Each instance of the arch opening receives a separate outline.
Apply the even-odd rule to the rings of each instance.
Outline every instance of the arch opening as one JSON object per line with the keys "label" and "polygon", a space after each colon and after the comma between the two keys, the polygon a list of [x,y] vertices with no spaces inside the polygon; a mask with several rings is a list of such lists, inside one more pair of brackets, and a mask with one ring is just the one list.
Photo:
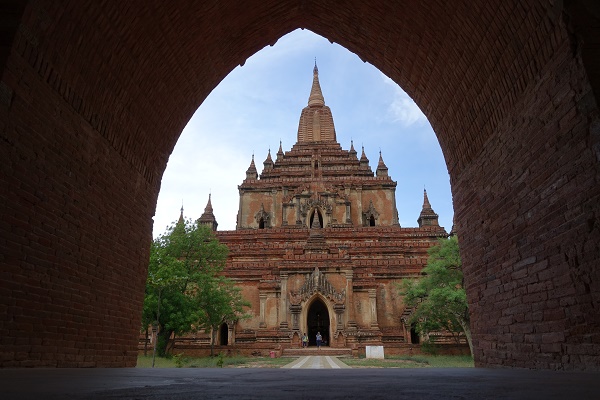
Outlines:
{"label": "arch opening", "polygon": [[309,227],[313,227],[313,223],[315,222],[315,217],[316,217],[319,224],[319,227],[322,228],[324,227],[322,214],[318,208],[315,208],[312,213],[310,219],[309,223]]}
{"label": "arch opening", "polygon": [[[371,160],[376,160],[378,146],[394,152],[398,156],[385,161],[393,176],[397,176],[404,171],[411,170],[411,174],[398,183],[397,198],[399,219],[403,221],[415,221],[421,209],[421,196],[423,181],[437,189],[430,194],[432,204],[440,216],[440,224],[449,230],[452,224],[452,197],[445,159],[435,133],[424,114],[396,82],[375,65],[366,64],[348,49],[337,44],[332,45],[325,37],[310,31],[297,29],[281,37],[274,46],[265,48],[252,55],[243,66],[234,68],[203,101],[179,137],[163,177],[163,183],[157,204],[154,237],[163,232],[156,231],[174,221],[173,210],[183,197],[206,197],[206,193],[183,195],[179,192],[168,193],[169,182],[177,183],[189,170],[189,160],[196,160],[200,148],[227,148],[228,152],[247,154],[250,163],[249,149],[266,152],[282,139],[284,150],[295,142],[298,119],[310,86],[312,63],[316,52],[323,92],[333,114],[338,142],[346,149],[359,132],[373,131],[373,121],[384,120],[386,124],[378,124],[377,141],[364,147]],[[238,207],[240,167],[238,163],[223,163],[221,159],[223,151],[204,153],[202,159],[208,165],[218,165],[223,174],[202,174],[203,186],[212,188],[215,205],[221,207],[218,216],[220,230],[236,229],[236,214]],[[299,42],[315,44],[308,50],[299,52],[290,57],[288,47]],[[200,215],[203,211],[192,202],[186,209],[186,215]],[[261,106],[244,93],[261,93],[266,91],[268,95],[261,99]],[[260,129],[260,135],[248,134],[248,125],[239,121],[257,121],[249,130]],[[356,95],[349,102],[344,94],[350,82]],[[315,159],[313,165],[315,172],[324,173],[322,160]],[[288,107],[280,101],[280,97],[293,98],[296,105]],[[356,115],[364,114],[364,109],[369,109],[370,117],[356,121]],[[306,72],[297,68],[306,59],[310,60]],[[345,79],[336,78],[338,70],[344,70]],[[415,161],[428,168],[413,169]],[[277,111],[277,125],[273,121],[273,110]],[[190,186],[189,191],[203,189],[198,186]],[[286,120],[289,124],[280,124],[279,120]],[[403,109],[397,109],[395,105],[400,103]],[[369,140],[369,134],[359,140]],[[399,130],[407,133],[398,137]],[[319,221],[324,228],[323,215]],[[271,121],[268,125],[260,121]],[[311,219],[305,223],[310,227]],[[231,177],[227,182],[223,177]]]}
{"label": "arch opening", "polygon": [[316,337],[317,333],[320,333],[323,339],[322,346],[329,346],[330,340],[329,328],[331,323],[328,308],[320,298],[316,298],[311,304],[308,310],[306,323],[310,346],[316,346]]}
{"label": "arch opening", "polygon": [[[460,217],[458,231],[465,243],[466,275],[472,277],[471,290],[473,294],[486,285],[496,285],[480,279],[495,266],[480,255],[484,243],[486,258],[503,261],[509,266],[523,261],[505,258],[515,253],[546,266],[558,280],[576,276],[582,280],[567,284],[572,291],[573,304],[585,304],[585,310],[598,308],[588,294],[598,286],[593,273],[597,257],[584,253],[582,243],[598,243],[598,230],[592,225],[599,208],[593,185],[598,181],[595,154],[597,139],[588,132],[597,115],[597,105],[576,108],[581,98],[571,94],[551,99],[554,107],[535,92],[554,93],[570,85],[586,97],[590,84],[578,64],[579,55],[560,5],[540,2],[510,4],[505,13],[498,13],[498,6],[465,7],[461,15],[469,32],[444,17],[446,11],[431,6],[431,13],[423,13],[422,2],[408,2],[403,14],[416,17],[404,30],[402,20],[377,16],[393,15],[394,7],[370,8],[368,18],[352,19],[325,3],[323,12],[311,14],[292,6],[284,19],[249,2],[241,12],[228,4],[219,9],[224,19],[237,21],[226,34],[210,37],[194,27],[196,16],[208,11],[201,5],[190,9],[165,45],[154,39],[162,30],[146,29],[148,24],[168,26],[159,11],[135,27],[103,24],[107,35],[81,35],[81,48],[98,48],[118,56],[111,58],[100,52],[93,60],[75,51],[64,51],[72,31],[53,24],[70,16],[75,31],[99,28],[97,21],[85,19],[83,10],[91,3],[83,1],[68,7],[51,7],[41,29],[24,20],[22,32],[36,31],[36,45],[23,33],[7,61],[8,69],[17,66],[39,81],[39,87],[4,86],[10,135],[23,130],[30,134],[11,142],[17,151],[10,151],[13,163],[22,154],[43,154],[44,168],[17,171],[4,199],[32,227],[47,217],[57,229],[68,230],[70,221],[40,206],[37,218],[20,200],[35,193],[18,182],[47,180],[51,171],[73,170],[73,181],[94,180],[121,171],[127,185],[106,182],[103,193],[90,191],[82,198],[97,196],[112,208],[120,198],[123,215],[104,213],[102,224],[88,216],[101,215],[102,207],[81,211],[81,204],[65,204],[65,215],[81,215],[77,245],[83,249],[99,249],[98,237],[108,238],[102,247],[123,246],[130,256],[103,260],[101,268],[116,272],[94,290],[109,293],[112,285],[125,281],[118,271],[144,272],[143,261],[149,249],[136,247],[136,243],[146,243],[152,227],[150,221],[162,171],[182,127],[198,105],[226,74],[260,47],[275,42],[279,36],[299,26],[312,27],[359,54],[403,86],[423,107],[431,118],[448,159]],[[545,215],[550,206],[522,199],[548,190],[556,206],[572,210],[570,221],[584,221],[584,225],[565,228],[560,246],[570,249],[568,261],[551,255],[549,248],[557,248],[550,237],[534,248],[530,241],[536,227],[518,223],[526,215]],[[58,147],[69,142],[58,134],[67,123],[84,129],[107,154],[97,164],[81,157],[80,146],[64,147],[60,160],[41,145],[49,132]],[[482,344],[478,360],[499,358],[484,354],[488,341],[483,334],[492,320],[485,319],[501,311],[499,302],[480,303],[475,315]],[[64,244],[61,239],[42,232],[43,248],[25,246],[14,259],[23,259],[34,250],[52,266],[55,249]],[[573,354],[586,349],[577,345],[594,332],[593,314],[586,312],[579,332],[566,332]],[[560,360],[563,352],[530,356],[532,365],[554,366],[577,362]],[[122,14],[124,20],[132,20],[135,10],[104,2],[97,7],[106,15]],[[96,342],[103,346],[117,335],[131,333],[137,328],[133,324],[108,330]],[[518,364],[528,344],[513,342],[514,353],[504,352],[505,365]],[[47,131],[32,129],[19,112],[32,108],[35,118],[47,122]],[[544,175],[569,176],[576,173],[581,184],[574,190],[570,181],[557,188]],[[516,221],[514,241],[502,241],[498,220]],[[138,40],[140,52],[132,57],[125,41],[104,42],[108,34]],[[214,57],[214,68],[207,68],[205,57],[184,51],[190,48],[202,48]],[[388,40],[368,41],[352,32],[385,32]],[[132,293],[122,292],[127,303],[138,303],[143,284],[139,282]],[[418,43],[411,47],[432,57],[416,57],[398,50],[404,43]],[[56,202],[64,192],[41,189],[44,198]],[[113,353],[99,361],[112,364],[124,350],[115,345]],[[557,108],[576,111],[570,122],[553,112]],[[492,215],[470,207],[474,202],[486,203],[485,209],[500,210]],[[119,112],[108,104],[135,104],[131,112]],[[113,62],[123,66],[116,74],[115,85],[103,85],[114,72]],[[73,253],[66,262],[76,267],[86,258]],[[499,199],[514,198],[514,211],[507,211]],[[574,317],[560,317],[552,326],[573,324]],[[557,226],[562,216],[548,215],[544,223]],[[256,40],[243,35],[243,30],[265,33]],[[165,54],[186,54],[186,60],[166,60]],[[528,37],[528,44],[507,51],[506,43],[521,43]],[[66,295],[54,290],[51,295],[58,305]],[[23,330],[13,329],[11,337],[31,337]],[[42,74],[54,70],[59,76],[51,82]],[[427,15],[437,29],[433,29],[418,16]],[[50,91],[59,95],[54,99],[36,95]],[[189,40],[178,39],[177,32],[190,32]],[[115,235],[124,226],[135,227],[121,236]],[[569,68],[569,74],[559,74],[558,64]],[[553,330],[535,332],[535,341]],[[517,148],[541,149],[526,155]],[[585,149],[574,156],[563,149]],[[534,110],[531,120],[520,110]],[[552,165],[552,169],[541,171],[536,165]],[[520,137],[527,137],[529,146],[521,146]],[[102,307],[92,303],[87,307],[97,312]],[[506,167],[506,153],[510,155],[512,168]],[[523,287],[504,293],[509,298]],[[492,176],[495,169],[506,184]],[[554,148],[563,158],[543,149]],[[37,57],[26,56],[34,46]],[[495,25],[506,29],[489,29],[495,17]],[[543,132],[543,138],[530,134],[526,132]],[[171,52],[165,46],[182,45]],[[17,293],[12,301],[26,299]],[[154,52],[143,51],[155,43]],[[56,109],[54,117],[44,110]],[[547,131],[538,123],[546,120]],[[276,9],[288,11],[285,3]],[[562,338],[550,345],[566,343]],[[561,146],[544,146],[557,141]],[[486,182],[476,174],[490,177]],[[562,158],[561,164],[548,162]],[[340,21],[332,28],[331,19]],[[186,68],[173,68],[189,62]],[[478,44],[464,37],[477,38]],[[356,2],[347,7],[361,7]],[[20,106],[10,107],[11,100]],[[577,314],[568,309],[565,315]],[[502,337],[490,335],[492,341]]]}
{"label": "arch opening", "polygon": [[227,346],[228,344],[228,327],[227,323],[223,323],[220,327],[219,332],[219,345],[223,346]]}
{"label": "arch opening", "polygon": [[420,342],[420,337],[417,331],[416,330],[416,325],[414,322],[410,327],[410,343],[413,344],[419,344]]}

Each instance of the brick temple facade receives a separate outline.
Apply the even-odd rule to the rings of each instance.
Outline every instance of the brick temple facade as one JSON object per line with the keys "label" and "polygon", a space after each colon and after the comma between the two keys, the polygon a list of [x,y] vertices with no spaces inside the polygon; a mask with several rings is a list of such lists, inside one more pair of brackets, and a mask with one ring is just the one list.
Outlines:
{"label": "brick temple facade", "polygon": [[[337,141],[331,109],[325,103],[315,65],[309,103],[301,112],[296,144],[285,153],[280,146],[274,161],[269,150],[262,172],[258,173],[253,157],[244,180],[239,187],[240,199],[236,231],[217,231],[217,238],[230,249],[225,273],[243,288],[243,295],[251,304],[251,318],[226,324],[219,332],[219,344],[228,346],[263,349],[299,346],[301,334],[307,333],[312,345],[318,331],[330,347],[360,349],[367,345],[402,346],[411,343],[410,327],[405,323],[410,311],[405,308],[396,286],[403,278],[416,276],[426,264],[428,248],[448,234],[438,223],[438,216],[433,210],[425,192],[422,212],[418,217],[418,227],[404,229],[399,223],[395,194],[396,184],[389,175],[381,154],[374,174],[364,151],[359,157],[351,142],[350,150],[344,150]],[[210,199],[199,222],[217,230],[217,224]]]}

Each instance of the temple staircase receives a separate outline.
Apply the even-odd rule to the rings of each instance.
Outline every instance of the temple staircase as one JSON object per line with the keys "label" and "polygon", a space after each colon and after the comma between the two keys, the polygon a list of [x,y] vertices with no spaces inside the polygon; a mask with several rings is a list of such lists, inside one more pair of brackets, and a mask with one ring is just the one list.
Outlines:
{"label": "temple staircase", "polygon": [[281,356],[284,357],[291,357],[314,356],[324,356],[347,357],[352,357],[352,352],[351,348],[334,348],[326,346],[322,346],[319,350],[316,346],[311,346],[307,348],[288,348],[284,349]]}

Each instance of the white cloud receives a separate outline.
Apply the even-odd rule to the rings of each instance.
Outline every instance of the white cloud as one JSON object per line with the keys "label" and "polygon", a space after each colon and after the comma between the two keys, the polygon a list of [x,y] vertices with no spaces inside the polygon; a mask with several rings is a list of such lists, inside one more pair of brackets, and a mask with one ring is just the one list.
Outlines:
{"label": "white cloud", "polygon": [[388,114],[394,122],[399,122],[407,127],[416,124],[427,122],[427,119],[415,102],[391,79],[382,73],[381,76],[386,84],[393,86],[393,98],[388,107]]}
{"label": "white cloud", "polygon": [[239,202],[238,186],[243,180],[251,158],[251,153],[232,142],[230,138],[212,134],[210,126],[200,128],[193,118],[183,132],[171,156],[163,177],[161,189],[157,203],[157,211],[154,221],[154,237],[163,232],[165,228],[179,217],[179,212],[183,200],[184,216],[195,219],[202,214],[207,203],[209,191],[212,194],[212,205],[220,229],[230,230],[236,227],[236,212]]}

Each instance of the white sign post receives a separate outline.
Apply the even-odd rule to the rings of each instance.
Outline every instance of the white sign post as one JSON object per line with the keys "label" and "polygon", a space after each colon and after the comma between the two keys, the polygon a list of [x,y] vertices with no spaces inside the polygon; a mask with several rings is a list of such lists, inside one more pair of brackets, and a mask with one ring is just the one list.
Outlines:
{"label": "white sign post", "polygon": [[367,359],[371,358],[378,359],[384,359],[384,347],[382,346],[366,346],[366,357]]}

